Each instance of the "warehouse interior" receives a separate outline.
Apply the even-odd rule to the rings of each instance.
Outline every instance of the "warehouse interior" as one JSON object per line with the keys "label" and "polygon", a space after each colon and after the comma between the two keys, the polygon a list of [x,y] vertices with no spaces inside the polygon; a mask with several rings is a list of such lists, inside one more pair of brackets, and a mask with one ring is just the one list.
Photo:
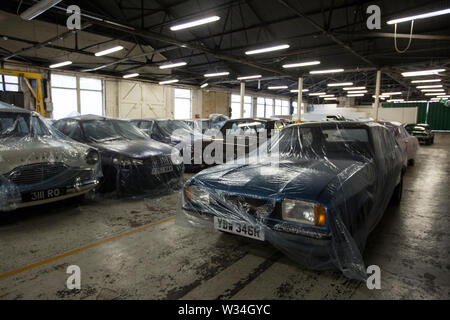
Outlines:
{"label": "warehouse interior", "polygon": [[[401,168],[401,203],[377,211],[380,218],[375,227],[365,234],[365,249],[355,255],[366,267],[374,265],[381,269],[381,288],[372,288],[363,281],[348,276],[342,267],[326,270],[304,267],[283,253],[283,242],[260,241],[213,230],[194,228],[179,222],[188,196],[186,192],[192,181],[205,181],[207,174],[226,164],[210,168],[185,169],[179,178],[185,184],[162,194],[133,195],[125,197],[97,192],[99,185],[84,196],[22,207],[19,201],[6,209],[1,206],[10,200],[8,174],[20,167],[11,161],[38,155],[36,144],[27,148],[23,138],[9,149],[9,131],[0,126],[0,170],[0,299],[63,300],[67,299],[110,300],[116,299],[187,300],[235,299],[239,300],[376,299],[449,299],[450,289],[449,273],[450,124],[450,1],[390,1],[338,0],[334,1],[252,0],[2,0],[0,7],[0,102],[30,111],[44,121],[52,134],[65,141],[76,139],[63,130],[65,119],[80,121],[135,120],[213,121],[214,116],[222,115],[228,123],[242,120],[260,123],[283,120],[283,130],[319,125],[337,120],[338,126],[362,125],[370,131],[375,126],[389,126],[402,133],[402,143],[415,143],[414,156],[405,155],[407,164]],[[227,190],[247,182],[246,178],[226,171],[219,180],[228,180]],[[81,268],[81,287],[68,288],[69,266]],[[423,124],[429,138],[409,131],[408,125]],[[101,142],[88,146],[97,150],[98,168],[105,157]],[[379,179],[384,173],[376,171],[362,180]],[[359,164],[344,171],[349,181]],[[312,191],[315,180],[307,177],[305,184]],[[109,173],[103,168],[96,184]],[[390,200],[396,183],[383,199]],[[272,235],[265,224],[266,240]],[[143,127],[133,127],[141,136]]]}

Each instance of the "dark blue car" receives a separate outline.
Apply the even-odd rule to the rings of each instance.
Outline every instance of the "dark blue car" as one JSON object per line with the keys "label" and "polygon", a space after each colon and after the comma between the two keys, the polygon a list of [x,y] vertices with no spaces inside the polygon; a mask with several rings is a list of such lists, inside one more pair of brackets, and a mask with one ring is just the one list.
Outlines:
{"label": "dark blue car", "polygon": [[381,218],[390,200],[400,201],[402,190],[402,178],[404,171],[401,150],[388,130],[383,126],[373,123],[344,122],[298,124],[285,128],[271,146],[272,154],[262,160],[249,158],[247,164],[225,164],[202,171],[185,184],[182,202],[182,209],[177,219],[182,224],[213,227],[219,230],[255,239],[268,241],[292,258],[308,268],[326,269],[332,266],[338,267],[350,278],[364,278],[365,270],[361,255],[368,235]]}
{"label": "dark blue car", "polygon": [[55,122],[54,126],[63,133],[75,140],[85,143],[98,149],[101,155],[101,161],[104,178],[100,190],[104,192],[116,192],[122,195],[139,195],[149,193],[158,193],[162,190],[176,189],[182,183],[184,170],[182,161],[178,150],[166,144],[150,139],[127,121],[90,115],[63,119]]}

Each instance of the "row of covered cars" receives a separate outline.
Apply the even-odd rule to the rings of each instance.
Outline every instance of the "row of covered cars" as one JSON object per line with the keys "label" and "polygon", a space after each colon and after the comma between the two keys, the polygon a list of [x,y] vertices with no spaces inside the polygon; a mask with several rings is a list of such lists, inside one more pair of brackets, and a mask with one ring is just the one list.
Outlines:
{"label": "row of covered cars", "polygon": [[[0,209],[3,211],[80,195],[94,189],[104,192],[114,191],[126,195],[165,189],[173,190],[182,189],[177,219],[178,224],[213,229],[271,243],[294,260],[307,267],[317,269],[338,268],[350,278],[362,279],[366,277],[362,254],[368,234],[373,230],[390,202],[398,203],[402,195],[403,178],[409,158],[407,146],[402,148],[398,135],[405,134],[404,127],[391,123],[337,121],[297,124],[281,119],[228,119],[215,134],[206,136],[200,134],[186,123],[172,120],[123,120],[94,116],[79,116],[56,121],[51,128],[35,113],[2,104],[0,108],[0,161]],[[196,158],[195,145],[200,146],[202,155],[207,151],[221,164],[213,166],[200,157],[200,162],[188,163]],[[187,163],[198,168],[210,167],[193,176],[182,188],[184,167]],[[196,145],[196,135],[201,139]]]}

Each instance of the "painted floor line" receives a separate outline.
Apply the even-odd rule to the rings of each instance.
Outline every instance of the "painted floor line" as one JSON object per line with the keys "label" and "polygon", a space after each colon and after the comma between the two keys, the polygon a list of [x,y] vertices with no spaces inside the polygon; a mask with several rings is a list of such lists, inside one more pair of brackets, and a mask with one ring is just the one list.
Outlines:
{"label": "painted floor line", "polygon": [[175,220],[175,217],[171,217],[166,219],[134,229],[130,231],[123,233],[117,235],[79,248],[67,252],[53,257],[30,265],[0,275],[0,280],[4,279],[35,268],[58,260],[84,251],[91,248],[128,236],[145,230],[162,224],[168,222]]}

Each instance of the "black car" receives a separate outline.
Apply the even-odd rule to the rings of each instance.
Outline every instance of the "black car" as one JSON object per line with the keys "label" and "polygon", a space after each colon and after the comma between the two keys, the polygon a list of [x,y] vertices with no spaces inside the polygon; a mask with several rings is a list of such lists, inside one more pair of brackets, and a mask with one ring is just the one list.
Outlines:
{"label": "black car", "polygon": [[207,131],[211,129],[211,123],[209,119],[191,119],[187,120],[183,120],[183,122],[184,122],[195,131],[197,131],[203,133],[207,133]]}
{"label": "black car", "polygon": [[194,176],[185,184],[180,213],[177,218],[180,224],[207,227],[271,243],[290,257],[306,267],[316,269],[327,269],[332,266],[339,268],[349,277],[362,279],[366,277],[362,254],[367,237],[380,220],[390,200],[399,203],[402,193],[402,178],[406,168],[403,163],[402,152],[387,128],[375,123],[349,122],[320,122],[294,125],[284,128],[279,137],[272,142],[272,153],[264,160],[247,164],[229,163],[207,169]]}
{"label": "black car", "polygon": [[[205,166],[203,159],[203,150],[211,141],[211,137],[193,129],[184,120],[162,119],[137,119],[129,121],[134,125],[141,130],[152,139],[168,144],[178,149],[184,156],[184,164],[187,171],[196,170]],[[188,155],[185,151],[189,151]]]}
{"label": "black car", "polygon": [[434,143],[434,133],[433,133],[429,124],[407,124],[405,127],[409,134],[414,136],[417,137],[420,143],[424,143],[430,145]]}
{"label": "black car", "polygon": [[104,178],[101,191],[106,192],[115,191],[122,195],[131,195],[158,192],[162,190],[177,188],[183,180],[183,163],[178,151],[169,145],[150,139],[127,121],[91,115],[61,119],[53,125],[60,131],[73,139],[87,144],[96,148],[100,151]]}

